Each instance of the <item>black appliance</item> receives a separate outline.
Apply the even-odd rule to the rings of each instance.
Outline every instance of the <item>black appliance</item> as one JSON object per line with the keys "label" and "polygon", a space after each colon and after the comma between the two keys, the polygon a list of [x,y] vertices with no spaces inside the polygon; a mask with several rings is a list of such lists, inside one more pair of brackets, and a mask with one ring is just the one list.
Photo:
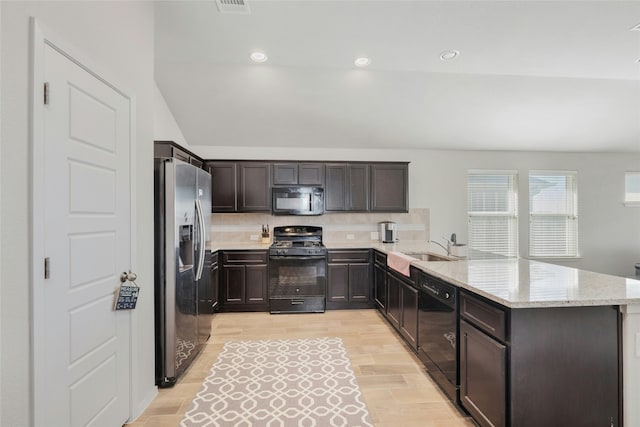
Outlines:
{"label": "black appliance", "polygon": [[322,228],[314,226],[286,226],[274,228],[273,237],[274,241],[269,250],[269,300],[271,313],[295,313],[324,312],[326,303],[326,263],[327,251],[322,242]]}
{"label": "black appliance", "polygon": [[299,186],[294,187],[274,187],[272,190],[272,210],[273,214],[282,215],[321,215],[324,211],[324,191],[322,187]]}
{"label": "black appliance", "polygon": [[425,366],[430,375],[438,384],[453,402],[459,403],[459,383],[458,364],[459,354],[458,343],[459,329],[457,319],[457,305],[458,295],[457,288],[441,280],[421,272],[418,279],[419,292],[418,333],[418,356]]}

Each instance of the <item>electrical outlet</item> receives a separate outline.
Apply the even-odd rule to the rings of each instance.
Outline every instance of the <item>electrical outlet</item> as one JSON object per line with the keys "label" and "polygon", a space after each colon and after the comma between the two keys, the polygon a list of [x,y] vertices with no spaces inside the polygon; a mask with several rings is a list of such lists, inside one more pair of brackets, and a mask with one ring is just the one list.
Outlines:
{"label": "electrical outlet", "polygon": [[375,241],[379,240],[379,232],[375,231],[377,232],[371,232],[370,235],[370,239],[373,240],[377,240]]}
{"label": "electrical outlet", "polygon": [[250,235],[250,240],[253,241],[257,241],[259,240],[259,236],[257,234],[254,234]]}
{"label": "electrical outlet", "polygon": [[355,238],[354,234],[347,234],[346,237],[347,240],[354,240]]}

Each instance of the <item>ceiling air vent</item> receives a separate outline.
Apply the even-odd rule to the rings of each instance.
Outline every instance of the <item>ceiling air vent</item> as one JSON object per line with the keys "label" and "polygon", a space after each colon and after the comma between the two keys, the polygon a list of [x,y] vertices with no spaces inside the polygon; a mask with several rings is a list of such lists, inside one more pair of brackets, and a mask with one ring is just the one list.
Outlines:
{"label": "ceiling air vent", "polygon": [[236,14],[249,14],[250,12],[249,6],[246,0],[216,0],[216,2],[218,9],[221,13]]}

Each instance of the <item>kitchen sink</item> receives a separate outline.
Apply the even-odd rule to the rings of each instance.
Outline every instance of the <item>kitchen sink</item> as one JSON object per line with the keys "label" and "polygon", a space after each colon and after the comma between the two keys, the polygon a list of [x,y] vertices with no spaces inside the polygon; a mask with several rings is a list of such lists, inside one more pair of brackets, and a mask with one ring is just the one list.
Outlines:
{"label": "kitchen sink", "polygon": [[405,254],[423,261],[451,261],[452,259],[443,255],[439,255],[431,253],[407,253]]}

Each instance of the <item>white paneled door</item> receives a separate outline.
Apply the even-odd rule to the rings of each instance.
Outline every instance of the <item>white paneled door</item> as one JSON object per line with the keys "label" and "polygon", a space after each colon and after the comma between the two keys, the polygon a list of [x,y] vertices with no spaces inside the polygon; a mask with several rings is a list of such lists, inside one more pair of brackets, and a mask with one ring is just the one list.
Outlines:
{"label": "white paneled door", "polygon": [[43,312],[33,314],[42,332],[35,337],[46,341],[33,347],[47,351],[34,357],[41,360],[43,369],[36,372],[35,387],[44,387],[45,399],[36,400],[36,421],[41,420],[48,426],[122,426],[129,416],[130,388],[130,313],[126,311],[113,311],[114,292],[119,284],[121,273],[130,269],[130,101],[109,85],[46,43],[44,49],[44,80],[48,85],[49,96],[44,109],[44,163],[44,252],[49,261],[48,277],[42,282],[44,299]]}

